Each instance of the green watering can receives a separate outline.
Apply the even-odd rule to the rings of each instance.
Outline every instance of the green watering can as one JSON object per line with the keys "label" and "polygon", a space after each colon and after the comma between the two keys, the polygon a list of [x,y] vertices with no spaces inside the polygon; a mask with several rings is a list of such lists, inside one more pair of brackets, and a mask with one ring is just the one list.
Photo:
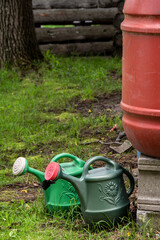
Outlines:
{"label": "green watering can", "polygon": [[[22,157],[19,157],[15,162],[13,166],[13,174],[16,175],[22,175],[26,173],[27,172],[32,174],[36,176],[41,184],[43,185],[44,192],[46,205],[49,211],[52,212],[56,209],[59,208],[66,210],[72,206],[80,205],[80,201],[78,197],[77,193],[75,189],[70,182],[67,181],[63,179],[60,179],[54,184],[49,187],[50,183],[49,181],[45,182],[45,177],[43,172],[37,170],[30,167],[29,167],[28,163],[26,159]],[[72,162],[62,163],[60,165],[61,169],[63,169],[63,172],[74,177],[75,178],[80,178],[82,174],[85,162],[77,157],[73,155],[67,153],[63,153],[54,157],[51,161],[51,163],[53,162],[59,166],[58,163],[56,163],[59,159],[64,158],[68,158],[73,160]]]}
{"label": "green watering can", "polygon": [[[86,162],[83,169],[83,173],[81,178],[77,178],[66,173],[58,163],[52,162],[47,166],[45,173],[45,183],[46,185],[48,180],[50,184],[60,180],[57,179],[63,179],[69,182],[73,185],[77,192],[80,200],[82,213],[86,223],[91,224],[95,222],[104,221],[114,222],[115,223],[121,219],[122,217],[127,216],[130,204],[129,197],[133,191],[134,187],[134,179],[130,173],[120,165],[117,163],[104,157],[99,156],[92,158]],[[105,167],[89,170],[90,165],[96,161],[103,161],[107,163]],[[123,174],[126,174],[130,181],[130,187],[127,193],[126,190],[123,178]]]}

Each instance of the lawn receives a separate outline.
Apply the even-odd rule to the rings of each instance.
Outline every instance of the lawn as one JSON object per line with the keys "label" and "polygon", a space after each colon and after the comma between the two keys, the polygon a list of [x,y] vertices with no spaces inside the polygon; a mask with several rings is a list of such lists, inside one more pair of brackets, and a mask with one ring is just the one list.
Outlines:
{"label": "lawn", "polygon": [[[104,156],[116,161],[121,164],[134,174],[137,170],[136,151],[133,149],[126,153],[118,154],[111,151],[110,147],[110,143],[115,142],[119,132],[123,131],[122,122],[122,113],[120,108],[121,92],[121,60],[117,58],[105,57],[82,57],[56,58],[48,52],[45,55],[46,62],[35,66],[31,69],[20,71],[17,69],[3,69],[0,73],[0,183],[1,190],[0,199],[0,239],[7,239],[80,239],[156,239],[156,234],[148,225],[143,227],[138,227],[135,221],[137,184],[135,190],[130,199],[131,203],[131,208],[129,216],[124,222],[111,228],[100,228],[99,224],[95,224],[92,228],[85,224],[80,211],[77,209],[72,209],[68,212],[57,211],[53,214],[49,214],[45,209],[44,198],[41,187],[37,179],[32,174],[26,174],[15,178],[12,173],[12,167],[15,160],[20,156],[24,157],[29,161],[29,166],[44,172],[46,167],[52,158],[56,155],[63,152],[67,152],[79,157],[85,161],[94,156],[99,155]],[[109,132],[116,123],[117,125],[116,131]]]}

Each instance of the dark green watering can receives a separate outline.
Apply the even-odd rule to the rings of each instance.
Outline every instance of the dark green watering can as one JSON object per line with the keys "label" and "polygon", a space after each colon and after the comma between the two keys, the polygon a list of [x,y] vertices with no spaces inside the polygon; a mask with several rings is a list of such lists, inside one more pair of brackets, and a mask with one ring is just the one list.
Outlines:
{"label": "dark green watering can", "polygon": [[[120,165],[117,163],[102,156],[92,158],[86,162],[84,166],[83,173],[80,179],[67,174],[65,172],[59,164],[53,162],[48,165],[45,172],[45,182],[54,183],[60,178],[65,180],[71,183],[75,188],[78,194],[80,200],[82,213],[86,223],[91,224],[95,222],[104,221],[117,222],[121,217],[127,216],[130,204],[129,197],[133,191],[134,187],[134,179],[130,173]],[[103,161],[107,163],[105,167],[89,170],[90,165],[96,161]],[[126,190],[123,178],[123,174],[126,174],[130,181],[130,188],[126,193]]]}
{"label": "dark green watering can", "polygon": [[[22,175],[26,173],[27,172],[32,174],[36,176],[41,184],[43,183],[43,189],[47,188],[44,192],[45,198],[45,202],[47,207],[51,212],[58,208],[60,208],[66,210],[71,207],[78,205],[80,205],[80,201],[78,197],[77,193],[75,189],[70,182],[67,181],[63,179],[59,179],[56,183],[52,185],[48,188],[47,189],[48,185],[44,186],[45,184],[45,177],[43,172],[39,171],[28,166],[28,162],[25,158],[19,157],[15,162],[13,166],[13,174],[16,175]],[[72,162],[69,162],[61,163],[60,166],[66,174],[70,175],[76,178],[80,178],[82,174],[85,162],[77,157],[73,155],[67,153],[63,153],[54,157],[51,161],[58,165],[57,161],[62,158],[68,158],[72,160]],[[49,185],[51,184],[48,181]]]}

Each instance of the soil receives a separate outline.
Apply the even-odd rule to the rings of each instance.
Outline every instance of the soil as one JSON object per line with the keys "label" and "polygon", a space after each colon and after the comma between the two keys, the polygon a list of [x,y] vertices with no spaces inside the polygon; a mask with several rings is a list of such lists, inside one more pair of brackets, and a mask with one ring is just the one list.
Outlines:
{"label": "soil", "polygon": [[[114,160],[130,171],[133,175],[135,179],[135,188],[130,198],[131,207],[130,207],[132,215],[135,218],[137,206],[137,197],[138,177],[137,158],[135,149],[130,149],[127,153],[123,154],[118,154],[114,152],[111,152],[110,146],[109,142],[115,142],[117,135],[118,137],[119,129],[114,136],[106,136],[104,140],[99,142],[101,145],[100,150],[100,154],[107,157],[110,152],[110,159]],[[89,108],[94,116],[98,116],[101,114],[111,115],[113,116],[123,114],[120,107],[121,93],[114,93],[111,95],[106,95],[98,97],[94,101],[89,100],[85,101],[78,101],[76,105],[76,111],[80,113],[84,116],[87,116],[89,113]],[[31,183],[33,184],[25,183],[26,184],[20,183],[10,184],[5,186],[0,189],[0,201],[3,202],[8,202],[6,201],[12,202],[16,200],[19,201],[23,198],[25,202],[30,202],[35,201],[38,195],[43,195],[42,189],[39,183]],[[93,167],[101,167],[104,163],[100,162],[96,162]],[[90,133],[86,131],[82,134],[88,137]],[[100,136],[98,131],[96,132],[97,136]],[[127,138],[125,137],[124,141]],[[92,143],[95,144],[97,143]]]}
{"label": "soil", "polygon": [[100,96],[95,98],[94,100],[89,100],[79,101],[76,106],[77,112],[81,113],[83,116],[87,116],[88,114],[88,112],[90,109],[95,116],[99,116],[101,114],[111,115],[122,114],[122,111],[120,107],[121,95],[121,93],[112,93],[112,94]]}
{"label": "soil", "polygon": [[25,183],[15,183],[13,184],[8,184],[1,188],[0,191],[0,202],[18,202],[23,199],[25,203],[26,202],[32,202],[36,200],[38,195],[42,195],[42,191],[41,187],[39,183],[31,183],[33,184]]}

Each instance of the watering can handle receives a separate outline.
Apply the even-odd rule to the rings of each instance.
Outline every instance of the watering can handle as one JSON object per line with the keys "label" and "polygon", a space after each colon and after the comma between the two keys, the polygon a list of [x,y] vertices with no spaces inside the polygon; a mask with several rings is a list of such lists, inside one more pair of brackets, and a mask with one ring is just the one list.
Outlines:
{"label": "watering can handle", "polygon": [[122,167],[124,175],[125,174],[126,174],[130,181],[130,187],[127,193],[128,197],[131,195],[134,189],[135,182],[133,177],[131,173],[124,168]]}
{"label": "watering can handle", "polygon": [[61,153],[63,154],[59,154],[54,157],[51,161],[52,162],[57,162],[59,159],[64,158],[70,158],[71,159],[77,164],[81,167],[83,167],[85,163],[84,161],[77,157],[71,154],[67,153]]}
{"label": "watering can handle", "polygon": [[94,157],[90,159],[85,163],[83,173],[84,178],[86,174],[87,175],[89,168],[89,167],[93,162],[98,161],[103,161],[110,165],[113,169],[117,170],[118,169],[122,169],[124,174],[126,174],[130,181],[130,187],[127,193],[128,197],[131,195],[134,189],[134,186],[135,184],[133,176],[124,168],[117,163],[113,161],[102,156],[96,156],[98,157]]}
{"label": "watering can handle", "polygon": [[102,156],[97,156],[95,157],[94,157],[90,159],[85,163],[83,172],[83,176],[87,175],[87,173],[91,164],[96,161],[103,161],[107,163],[109,165],[114,169],[115,169],[119,168],[119,164],[109,159]]}

